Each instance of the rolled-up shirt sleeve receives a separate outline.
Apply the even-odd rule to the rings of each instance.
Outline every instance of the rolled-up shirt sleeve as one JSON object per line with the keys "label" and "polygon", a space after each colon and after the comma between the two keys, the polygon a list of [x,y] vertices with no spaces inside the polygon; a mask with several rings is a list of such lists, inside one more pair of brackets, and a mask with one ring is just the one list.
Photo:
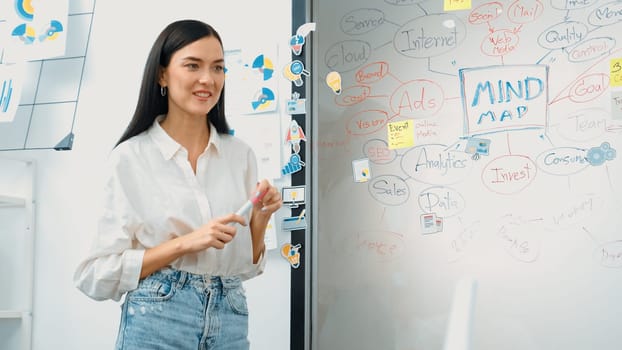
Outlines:
{"label": "rolled-up shirt sleeve", "polygon": [[138,286],[144,253],[144,248],[136,244],[135,234],[141,228],[141,223],[137,219],[119,176],[119,163],[112,167],[104,191],[103,213],[99,219],[97,233],[89,254],[78,266],[74,274],[74,285],[85,294],[95,300],[103,300],[110,299],[119,301],[124,293],[134,289]]}

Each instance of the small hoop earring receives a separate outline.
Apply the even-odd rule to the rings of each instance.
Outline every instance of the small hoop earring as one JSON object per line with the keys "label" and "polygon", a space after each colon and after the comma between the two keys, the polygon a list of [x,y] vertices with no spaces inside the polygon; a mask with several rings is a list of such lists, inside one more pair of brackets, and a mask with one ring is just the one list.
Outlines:
{"label": "small hoop earring", "polygon": [[161,96],[164,96],[162,97],[166,96],[167,92],[167,88],[163,86],[161,86],[160,89]]}

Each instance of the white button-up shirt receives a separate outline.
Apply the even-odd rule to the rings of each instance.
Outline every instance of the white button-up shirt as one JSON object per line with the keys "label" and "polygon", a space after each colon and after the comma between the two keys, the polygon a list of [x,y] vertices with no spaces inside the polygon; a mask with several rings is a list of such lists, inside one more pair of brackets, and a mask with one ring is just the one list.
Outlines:
{"label": "white button-up shirt", "polygon": [[[213,218],[233,213],[250,198],[257,185],[257,167],[255,155],[250,147],[236,137],[218,134],[215,128],[210,124],[210,142],[198,159],[195,174],[188,160],[187,151],[167,134],[159,124],[160,116],[148,130],[123,142],[111,152],[109,162],[110,173],[105,187],[104,210],[99,222],[96,238],[90,254],[78,267],[74,276],[75,285],[87,295],[96,300],[112,299],[118,301],[124,293],[136,288],[138,284],[145,250],[172,238],[191,232],[203,225]],[[221,250],[210,248],[198,253],[184,255],[172,263],[171,267],[197,274],[204,274],[208,276],[238,276],[244,280],[262,273],[265,265],[263,256],[258,264],[253,264],[252,244],[249,226],[237,225],[237,235]],[[247,214],[246,223],[251,218]]]}

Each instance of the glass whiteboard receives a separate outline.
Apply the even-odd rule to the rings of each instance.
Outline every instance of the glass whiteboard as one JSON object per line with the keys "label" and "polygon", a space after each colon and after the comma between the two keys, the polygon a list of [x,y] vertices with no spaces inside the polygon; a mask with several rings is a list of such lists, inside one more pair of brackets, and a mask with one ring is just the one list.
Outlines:
{"label": "glass whiteboard", "polygon": [[[515,1],[317,0],[311,2],[316,30],[313,34],[313,98],[314,204],[313,349],[443,349],[455,285],[464,276],[477,282],[471,326],[472,349],[483,350],[585,350],[615,348],[622,340],[620,292],[622,288],[622,200],[622,168],[619,153],[622,148],[622,68],[622,3],[605,1],[519,0]],[[325,77],[334,70],[341,75],[341,94],[326,84]]]}

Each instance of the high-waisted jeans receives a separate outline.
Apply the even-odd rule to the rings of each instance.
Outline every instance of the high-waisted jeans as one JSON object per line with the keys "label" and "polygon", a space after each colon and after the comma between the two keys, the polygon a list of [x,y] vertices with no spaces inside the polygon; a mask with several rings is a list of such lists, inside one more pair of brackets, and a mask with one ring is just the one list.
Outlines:
{"label": "high-waisted jeans", "polygon": [[127,293],[123,304],[119,330],[116,346],[116,350],[249,350],[248,331],[248,312],[245,292],[240,279],[236,277],[207,277],[173,269],[165,268],[140,281],[138,288]]}

